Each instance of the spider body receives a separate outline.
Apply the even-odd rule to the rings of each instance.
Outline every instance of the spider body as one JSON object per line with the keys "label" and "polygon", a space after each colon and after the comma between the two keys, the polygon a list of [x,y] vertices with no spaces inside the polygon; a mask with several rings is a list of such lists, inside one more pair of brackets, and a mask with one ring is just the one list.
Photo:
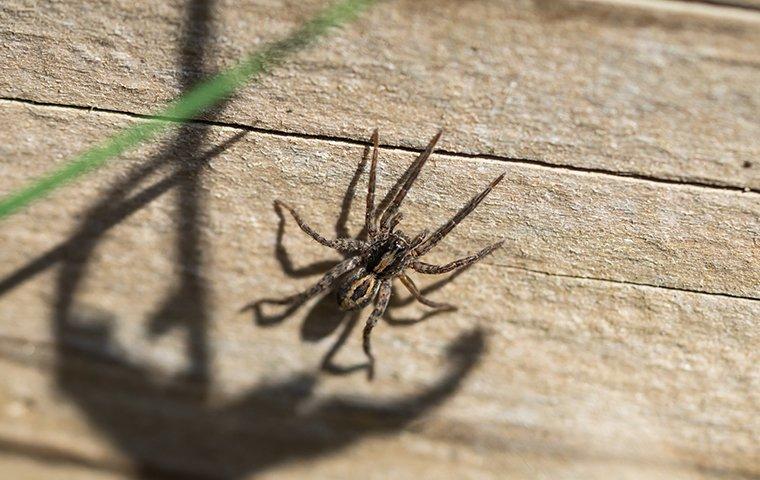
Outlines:
{"label": "spider body", "polygon": [[313,286],[304,292],[273,302],[282,304],[301,303],[323,291],[337,287],[337,303],[341,310],[355,310],[367,306],[374,300],[375,304],[364,329],[363,348],[369,360],[369,376],[373,374],[374,358],[371,352],[370,337],[373,328],[388,306],[393,278],[398,278],[418,301],[438,311],[456,309],[451,305],[432,301],[422,295],[406,271],[410,269],[423,274],[440,274],[463,268],[476,262],[500,247],[503,241],[495,243],[476,253],[444,265],[434,265],[423,262],[419,259],[430,250],[473,210],[503,178],[504,174],[498,177],[484,190],[473,198],[449,220],[431,234],[426,230],[411,239],[401,232],[395,230],[401,219],[399,208],[442,133],[437,134],[389,192],[387,205],[375,206],[375,188],[378,153],[378,134],[376,130],[372,135],[373,149],[366,203],[365,226],[368,239],[342,238],[331,240],[324,238],[303,221],[293,208],[280,201],[275,202],[276,207],[286,209],[291,213],[301,229],[315,240],[342,253],[346,258],[331,269]]}
{"label": "spider body", "polygon": [[363,269],[359,269],[349,276],[342,282],[337,291],[337,300],[340,309],[346,311],[354,310],[362,308],[370,303],[374,298],[380,283],[374,274]]}
{"label": "spider body", "polygon": [[394,233],[373,243],[369,248],[363,259],[363,265],[341,282],[337,290],[337,298],[339,307],[346,311],[362,308],[369,304],[375,297],[379,286],[382,281],[390,278],[402,271],[411,251],[408,238],[399,233]]}
{"label": "spider body", "polygon": [[403,235],[396,233],[392,233],[371,245],[367,256],[366,265],[366,270],[380,279],[385,279],[397,274],[404,268],[405,264],[411,253],[409,242]]}

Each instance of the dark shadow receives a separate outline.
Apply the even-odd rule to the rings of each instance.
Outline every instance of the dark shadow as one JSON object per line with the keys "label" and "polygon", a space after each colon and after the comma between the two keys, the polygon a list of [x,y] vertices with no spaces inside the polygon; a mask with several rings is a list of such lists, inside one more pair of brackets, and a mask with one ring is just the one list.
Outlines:
{"label": "dark shadow", "polygon": [[[68,394],[73,396],[98,427],[107,434],[138,464],[142,478],[178,478],[229,479],[242,478],[285,462],[307,460],[345,447],[365,436],[397,432],[450,397],[473,368],[484,351],[483,332],[474,331],[461,336],[448,348],[448,365],[438,380],[418,394],[385,399],[332,396],[314,401],[313,391],[319,379],[313,375],[295,375],[272,383],[260,384],[237,400],[219,409],[209,408],[204,401],[205,385],[181,379],[160,387],[148,381],[150,374],[139,367],[117,364],[108,359],[97,359],[74,350],[68,350],[66,366],[60,370]],[[96,333],[106,345],[109,334],[107,326]]]}
{"label": "dark shadow", "polygon": [[324,356],[321,363],[320,368],[324,371],[336,375],[347,375],[357,371],[367,371],[369,367],[367,363],[363,363],[345,366],[336,364],[334,359],[338,353],[350,336],[361,317],[361,312],[350,312],[348,318],[345,322],[342,330],[336,340]]}
{"label": "dark shadow", "polygon": [[283,242],[285,231],[286,215],[278,204],[274,208],[279,220],[276,240],[275,255],[283,270],[290,278],[302,278],[325,272],[337,264],[337,261],[328,260],[319,262],[303,267],[295,267],[287,252]]}
{"label": "dark shadow", "polygon": [[[307,459],[343,448],[364,436],[398,431],[451,396],[474,366],[485,348],[480,330],[462,336],[449,347],[447,370],[419,394],[385,399],[334,396],[316,400],[313,393],[319,378],[309,373],[258,385],[225,406],[210,405],[210,363],[213,353],[207,339],[210,316],[204,270],[203,227],[205,198],[201,185],[207,163],[241,138],[242,133],[213,148],[204,148],[209,132],[204,126],[182,126],[158,154],[132,170],[83,215],[83,219],[69,239],[0,281],[0,295],[37,274],[58,265],[52,320],[56,349],[55,379],[60,390],[78,406],[96,428],[133,462],[141,478],[240,478],[288,461]],[[177,265],[170,292],[146,320],[146,335],[156,337],[177,329],[185,331],[188,366],[186,371],[168,378],[133,360],[114,335],[119,318],[110,311],[85,311],[77,303],[97,248],[111,228],[171,189],[177,192],[175,261]],[[185,91],[207,74],[207,46],[212,37],[211,24],[213,1],[191,0],[181,39],[180,80]],[[333,315],[316,309],[313,317],[304,324],[303,339],[317,340],[340,329],[341,319],[328,324],[317,319]],[[351,368],[331,367],[332,358],[359,318],[345,319],[338,341],[323,363],[323,370],[349,373]],[[326,262],[305,270],[293,268],[283,248],[276,253],[288,273],[297,277],[327,267]],[[343,233],[358,177],[351,182],[337,230]],[[223,105],[205,114],[212,120]]]}
{"label": "dark shadow", "polygon": [[328,336],[338,329],[341,323],[350,316],[354,312],[345,312],[340,310],[333,296],[329,295],[325,295],[312,307],[302,323],[301,334],[301,339],[308,342],[313,342],[318,341]]}
{"label": "dark shadow", "polygon": [[[370,146],[365,146],[360,163],[358,165],[347,188],[342,200],[340,212],[335,226],[336,238],[343,238],[352,237],[347,227],[348,219],[351,211],[353,199],[356,197],[356,187],[366,167],[370,152]],[[360,239],[366,239],[367,232],[363,229],[356,237]]]}

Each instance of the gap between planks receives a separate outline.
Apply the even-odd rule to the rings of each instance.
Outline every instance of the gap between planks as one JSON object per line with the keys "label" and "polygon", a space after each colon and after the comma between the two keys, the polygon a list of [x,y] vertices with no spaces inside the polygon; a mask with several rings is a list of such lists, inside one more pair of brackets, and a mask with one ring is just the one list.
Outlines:
{"label": "gap between planks", "polygon": [[[144,120],[156,120],[177,123],[184,123],[233,129],[286,138],[294,138],[332,142],[360,146],[369,145],[366,141],[336,136],[277,130],[234,123],[207,120],[194,118],[186,121],[177,118],[149,115],[126,111],[74,104],[64,104],[11,97],[0,96],[0,101],[13,104],[29,105],[67,110],[94,112]],[[637,181],[733,192],[754,195],[760,194],[760,189],[694,181],[686,181],[677,179],[652,176],[630,172],[558,164],[536,159],[510,157],[499,155],[476,153],[466,153],[441,149],[436,149],[435,153],[458,158],[493,161],[537,166],[556,170],[631,179]],[[412,153],[421,153],[422,149],[397,145],[379,143],[379,146],[384,149]]]}
{"label": "gap between planks", "polygon": [[[490,155],[471,154],[436,150],[437,153],[457,158],[493,161],[518,164],[526,164],[556,170],[618,178],[629,178],[633,181],[673,184],[683,187],[702,188],[709,190],[728,190],[744,194],[757,195],[758,191],[748,191],[739,187],[694,184],[693,182],[680,182],[676,180],[653,178],[641,178],[616,172],[590,170],[590,169],[549,164],[543,162]],[[550,272],[511,265],[485,262],[493,266],[545,276],[607,283],[608,284],[625,285],[652,288],[741,300],[760,301],[760,297],[736,294],[716,292],[639,282],[633,282],[619,279],[594,277]],[[365,146],[366,142],[349,138],[281,131],[228,123],[193,119],[186,123],[245,131],[282,138],[294,138],[360,146]],[[14,98],[0,97],[0,103],[27,105],[70,111],[84,111],[129,118],[147,120],[156,120],[181,123],[177,118],[159,117],[129,112],[76,105],[66,105]],[[381,145],[385,149],[411,153],[420,153],[417,148],[389,145]]]}
{"label": "gap between planks", "polygon": [[688,1],[692,1],[708,5],[719,7],[742,9],[747,10],[756,11],[760,11],[760,2],[756,3],[747,2],[747,3],[738,2],[734,2],[729,0],[685,0]]}
{"label": "gap between planks", "polygon": [[756,0],[583,0],[589,3],[623,6],[680,13],[688,13],[707,16],[737,19],[742,20],[752,20],[745,17],[748,11],[753,12],[760,12],[760,1]]}
{"label": "gap between planks", "polygon": [[731,299],[746,300],[751,301],[760,302],[760,297],[756,297],[732,294],[728,293],[713,292],[691,289],[662,285],[655,285],[646,283],[632,282],[623,280],[575,275],[549,272],[506,264],[497,263],[483,262],[483,264],[518,271],[531,273],[543,276],[564,278],[597,282],[619,285],[668,290],[687,293],[720,297]]}

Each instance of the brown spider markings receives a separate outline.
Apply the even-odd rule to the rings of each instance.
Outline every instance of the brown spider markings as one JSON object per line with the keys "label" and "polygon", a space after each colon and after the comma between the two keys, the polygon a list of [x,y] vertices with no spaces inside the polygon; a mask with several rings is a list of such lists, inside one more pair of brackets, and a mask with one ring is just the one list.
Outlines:
{"label": "brown spider markings", "polygon": [[319,243],[334,249],[347,257],[328,271],[315,285],[303,292],[271,302],[281,304],[300,304],[321,292],[333,288],[339,283],[337,290],[338,305],[343,310],[355,310],[363,307],[376,299],[374,308],[367,321],[363,334],[363,349],[369,360],[368,374],[371,379],[374,371],[374,357],[371,352],[370,333],[387,308],[391,293],[391,281],[397,277],[419,302],[438,311],[457,309],[452,305],[433,301],[425,298],[404,270],[408,268],[423,274],[442,274],[471,265],[501,247],[504,241],[497,242],[476,253],[443,265],[433,265],[419,260],[480,204],[480,203],[503,178],[505,174],[498,176],[482,192],[475,196],[447,222],[431,234],[426,230],[411,239],[395,228],[401,220],[400,205],[432,152],[443,131],[438,132],[425,149],[410,166],[388,195],[391,200],[385,208],[375,206],[375,190],[378,153],[378,131],[374,130],[371,138],[373,148],[366,201],[365,227],[367,234],[367,241],[351,238],[326,239],[307,225],[293,208],[278,200],[274,205],[287,209],[292,215],[301,229]]}

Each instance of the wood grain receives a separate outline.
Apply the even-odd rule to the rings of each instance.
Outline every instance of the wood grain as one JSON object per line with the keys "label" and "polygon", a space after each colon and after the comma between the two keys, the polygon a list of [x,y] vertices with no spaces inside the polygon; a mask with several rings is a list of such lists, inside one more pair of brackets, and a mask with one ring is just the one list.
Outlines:
{"label": "wood grain", "polygon": [[[760,12],[678,2],[545,2],[470,1],[422,2],[410,0],[383,2],[353,24],[299,54],[272,75],[242,91],[218,120],[274,130],[361,140],[369,129],[379,126],[388,145],[422,148],[431,132],[442,126],[448,131],[441,147],[452,152],[682,182],[760,189],[760,121],[760,91],[756,88],[760,74]],[[178,94],[185,80],[227,65],[266,42],[281,39],[320,8],[323,2],[217,2],[207,24],[193,36],[184,2],[130,2],[111,0],[91,5],[68,1],[40,7],[32,1],[13,0],[4,3],[0,19],[6,27],[0,33],[0,92],[4,97],[149,113]],[[184,65],[189,52],[197,52],[202,58]]]}
{"label": "wood grain", "polygon": [[[25,479],[198,478],[399,478],[578,478],[757,479],[760,475],[760,151],[760,15],[753,0],[731,2],[746,9],[695,2],[635,0],[553,1],[392,1],[380,2],[357,21],[320,40],[198,122],[175,129],[1,223],[0,234],[0,477]],[[324,1],[40,2],[5,0],[0,9],[0,196],[24,185],[174,98],[201,78],[288,34],[326,5]],[[445,128],[442,142],[406,201],[403,229],[410,233],[440,224],[494,177],[506,171],[505,181],[427,259],[448,262],[504,237],[505,247],[444,285],[438,277],[415,276],[431,298],[459,304],[460,310],[413,323],[427,312],[399,289],[372,340],[379,364],[375,382],[364,379],[360,332],[365,315],[340,314],[331,295],[311,302],[280,321],[264,322],[245,307],[263,298],[287,296],[312,284],[338,256],[311,242],[289,218],[281,225],[271,202],[287,199],[324,235],[359,231],[366,178],[355,176],[369,132],[379,126],[381,135],[380,192],[386,190],[440,126]]]}
{"label": "wood grain", "polygon": [[[312,283],[318,276],[287,273],[275,253],[278,220],[271,206],[275,198],[288,199],[324,234],[331,234],[363,149],[350,143],[275,135],[196,125],[170,134],[4,222],[0,239],[0,445],[31,458],[62,458],[81,475],[198,475],[202,478],[301,478],[305,475],[326,478],[412,478],[431,473],[438,478],[634,478],[752,478],[758,475],[758,327],[760,303],[757,298],[757,194],[646,182],[604,175],[436,154],[408,199],[405,224],[410,232],[444,220],[477,189],[506,168],[508,178],[430,259],[445,261],[504,236],[508,246],[430,296],[460,304],[460,311],[411,326],[382,323],[372,339],[380,362],[377,381],[368,384],[360,372],[345,376],[314,373],[348,322],[334,311],[332,296],[306,306],[280,324],[257,326],[243,306],[260,298],[284,296]],[[0,132],[0,192],[16,187],[135,119],[122,115],[0,102],[0,113],[10,127]],[[288,220],[283,243],[296,269],[335,256],[310,241]],[[406,151],[382,148],[380,179],[384,190],[414,156]],[[334,360],[346,367],[363,362],[357,326]],[[362,179],[346,228],[356,232],[362,219]],[[390,321],[417,317],[425,310],[401,304],[393,307]],[[453,354],[446,348],[479,327]],[[0,468],[34,470],[0,458]]]}
{"label": "wood grain", "polygon": [[[505,237],[507,246],[493,255],[493,262],[554,274],[601,279],[760,299],[760,248],[760,207],[757,194],[666,185],[581,172],[559,172],[552,168],[505,164],[496,161],[468,160],[441,155],[424,175],[409,197],[411,206],[405,213],[411,233],[443,223],[474,194],[502,172],[508,173],[503,183],[465,224],[443,242],[449,253],[432,257],[441,261],[466,253]],[[232,212],[256,212],[256,218],[272,217],[272,203],[277,197],[303,207],[306,218],[323,229],[334,222],[339,212],[327,199],[337,202],[362,155],[362,147],[344,143],[314,141],[249,132],[249,138],[228,151],[244,155],[248,162],[230,161],[224,166],[241,169],[202,186],[229,203],[211,207],[225,213],[226,228],[246,230],[245,217],[236,218]],[[2,108],[12,127],[3,133],[4,192],[22,184],[24,179],[48,170],[54,164],[28,165],[24,170],[12,169],[13,163],[28,159],[46,160],[42,149],[54,147],[61,159],[94,143],[118,125],[129,124],[128,117],[109,114],[91,114],[4,103]],[[408,152],[384,151],[380,186],[387,189],[414,157]],[[179,140],[178,147],[169,147],[165,164],[184,158],[185,141]],[[93,187],[67,190],[68,215],[75,215],[76,197]],[[64,216],[60,202],[52,202],[53,211],[42,215]],[[21,232],[26,219],[11,221]],[[13,139],[24,138],[22,146]],[[105,184],[94,191],[106,191]]]}

